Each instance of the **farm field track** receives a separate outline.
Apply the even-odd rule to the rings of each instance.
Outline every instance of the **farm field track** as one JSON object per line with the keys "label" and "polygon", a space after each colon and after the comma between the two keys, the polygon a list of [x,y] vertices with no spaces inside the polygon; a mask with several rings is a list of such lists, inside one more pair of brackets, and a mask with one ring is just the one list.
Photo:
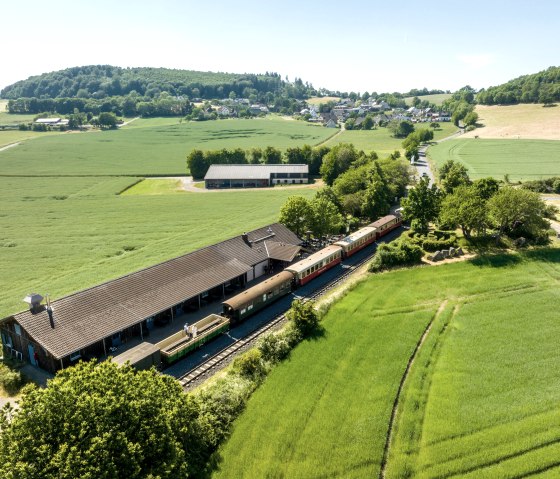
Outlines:
{"label": "farm field track", "polygon": [[[340,134],[325,142],[325,146],[332,147],[341,143],[353,143],[358,150],[363,150],[367,152],[375,151],[381,157],[385,157],[397,150],[402,150],[402,146],[403,138],[393,138],[389,129],[382,127],[374,130],[345,130],[340,132]],[[440,140],[451,135],[457,131],[457,127],[449,122],[442,122],[439,129],[434,131],[434,141]],[[415,125],[416,128],[429,128],[429,123]]]}
{"label": "farm field track", "polygon": [[[205,194],[185,192],[150,196],[137,195],[131,196],[117,194],[140,179],[133,177],[62,177],[44,178],[0,177],[0,255],[4,280],[0,297],[0,317],[22,310],[24,305],[20,300],[31,291],[48,292],[54,298],[73,292],[186,253],[276,221],[280,207],[293,192],[289,189],[258,190]],[[310,197],[314,193],[314,189],[299,189],[296,194]]]}
{"label": "farm field track", "polygon": [[438,167],[449,159],[461,162],[468,168],[470,177],[474,179],[491,176],[501,180],[507,173],[511,181],[518,181],[531,180],[560,175],[560,141],[546,140],[521,140],[468,139],[462,138],[443,142],[428,149],[428,155]]}
{"label": "farm field track", "polygon": [[472,138],[476,135],[481,138],[498,139],[529,139],[560,140],[560,107],[544,107],[540,104],[521,104],[506,106],[494,106],[476,105],[476,111],[479,115],[479,123],[485,126],[463,135],[468,138]]}
{"label": "farm field track", "polygon": [[[235,424],[232,436],[220,451],[219,468],[212,477],[276,477],[305,478],[336,477],[354,478],[379,477],[393,404],[402,380],[384,472],[386,478],[503,477],[524,477],[532,474],[553,477],[558,473],[559,416],[560,384],[557,374],[560,361],[557,345],[560,335],[556,312],[560,306],[560,250],[552,248],[519,254],[503,255],[429,268],[418,268],[370,276],[334,305],[323,320],[324,334],[297,347],[288,360],[274,369]],[[403,381],[403,375],[415,349],[429,324],[429,329]]]}
{"label": "farm field track", "polygon": [[[14,148],[0,152],[0,171],[2,175],[70,175],[83,175],[100,176],[104,175],[157,176],[184,174],[186,169],[186,157],[193,148],[205,150],[228,148],[243,148],[274,146],[283,150],[288,147],[306,144],[314,145],[331,136],[333,130],[297,121],[286,121],[278,117],[260,119],[207,121],[203,122],[181,122],[176,118],[139,119],[118,130],[87,132],[64,135],[48,133],[30,142],[25,142]],[[0,142],[5,132],[0,132]],[[18,141],[11,138],[9,142]]]}

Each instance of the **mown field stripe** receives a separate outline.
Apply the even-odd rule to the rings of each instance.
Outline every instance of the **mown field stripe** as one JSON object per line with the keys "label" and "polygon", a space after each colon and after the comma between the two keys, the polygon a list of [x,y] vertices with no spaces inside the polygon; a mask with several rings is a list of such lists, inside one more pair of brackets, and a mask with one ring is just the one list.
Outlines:
{"label": "mown field stripe", "polygon": [[429,333],[434,322],[444,310],[447,304],[447,299],[441,303],[441,304],[436,312],[426,327],[422,335],[419,339],[408,361],[404,372],[401,378],[393,404],[386,436],[379,476],[380,479],[384,479],[385,475],[390,445],[392,438],[392,434],[395,422],[401,394],[410,370],[421,347]]}

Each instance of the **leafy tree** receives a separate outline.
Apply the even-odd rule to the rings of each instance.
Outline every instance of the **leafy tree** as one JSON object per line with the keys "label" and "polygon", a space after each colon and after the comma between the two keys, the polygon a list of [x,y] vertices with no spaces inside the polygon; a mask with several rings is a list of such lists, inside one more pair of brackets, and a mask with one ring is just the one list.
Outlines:
{"label": "leafy tree", "polygon": [[467,186],[463,185],[456,188],[452,193],[447,195],[442,201],[440,215],[440,222],[450,227],[460,227],[466,239],[470,239],[472,230],[484,231],[487,221],[487,215],[486,202],[479,194],[479,190],[474,186]]}
{"label": "leafy tree", "polygon": [[286,315],[289,321],[293,324],[295,329],[304,337],[306,337],[316,332],[319,326],[320,318],[316,310],[312,301],[305,302],[297,299],[292,302],[291,308]]}
{"label": "leafy tree", "polygon": [[399,138],[405,138],[414,131],[414,124],[407,120],[394,120],[389,123],[388,127],[392,133],[394,137]]}
{"label": "leafy tree", "polygon": [[302,147],[297,147],[287,148],[285,153],[286,159],[288,164],[309,164],[311,157],[312,153],[312,149],[309,145],[305,145]]}
{"label": "leafy tree", "polygon": [[204,152],[200,150],[196,149],[191,151],[187,158],[187,167],[190,173],[194,178],[199,179],[204,178],[210,166],[206,159]]}
{"label": "leafy tree", "polygon": [[279,222],[283,224],[294,232],[299,238],[304,233],[307,227],[312,223],[313,213],[309,202],[305,197],[299,196],[290,196],[282,207],[280,213],[280,217]]}
{"label": "leafy tree", "polygon": [[374,122],[373,118],[369,115],[367,115],[364,119],[361,125],[362,129],[365,130],[371,130],[374,126]]}
{"label": "leafy tree", "polygon": [[101,112],[98,118],[98,124],[103,128],[115,128],[117,124],[117,118],[115,114],[110,112]]}
{"label": "leafy tree", "polygon": [[342,227],[343,219],[337,206],[330,200],[323,196],[313,198],[310,203],[312,217],[311,224],[311,230],[316,238],[320,238],[326,235],[330,235],[338,233]]}
{"label": "leafy tree", "polygon": [[330,152],[330,148],[326,146],[321,146],[313,149],[312,148],[312,152],[309,164],[309,175],[319,175],[324,156]]}
{"label": "leafy tree", "polygon": [[478,194],[482,199],[486,200],[490,199],[493,195],[497,193],[499,189],[499,185],[498,181],[491,177],[477,179],[473,183],[473,187],[477,189]]}
{"label": "leafy tree", "polygon": [[359,155],[353,144],[342,143],[332,148],[323,158],[323,161],[320,170],[320,174],[327,185],[332,186],[336,178],[341,174],[348,170],[352,164],[355,162]]}
{"label": "leafy tree", "polygon": [[473,111],[471,111],[464,117],[463,122],[465,126],[476,126],[476,122],[477,122],[479,117],[477,113]]}
{"label": "leafy tree", "polygon": [[429,223],[437,218],[439,213],[442,195],[439,189],[435,185],[429,186],[430,179],[425,177],[420,179],[419,183],[415,187],[410,189],[408,197],[402,199],[401,203],[402,207],[402,216],[405,221],[410,221],[413,229],[423,234],[428,233]]}
{"label": "leafy tree", "polygon": [[546,209],[546,205],[541,199],[539,194],[525,189],[519,189],[507,186],[501,189],[493,196],[488,201],[488,210],[490,218],[498,230],[498,237],[505,234],[511,236],[528,235],[534,238],[544,237],[550,225],[543,217]]}
{"label": "leafy tree", "polygon": [[367,164],[356,168],[351,168],[338,176],[332,187],[337,196],[342,197],[349,194],[355,193],[361,190],[366,190],[368,183],[368,172],[371,167]]}
{"label": "leafy tree", "polygon": [[463,185],[468,185],[471,183],[469,177],[467,168],[463,165],[453,160],[447,160],[440,168],[438,172],[440,182],[445,193],[450,193],[457,187]]}
{"label": "leafy tree", "polygon": [[407,187],[410,181],[413,171],[408,161],[407,160],[400,158],[400,154],[396,159],[390,158],[377,160],[384,181],[389,191],[389,197],[391,201],[396,197],[401,197],[405,196]]}
{"label": "leafy tree", "polygon": [[255,147],[256,148],[252,148],[249,152],[249,163],[254,164],[260,164],[261,162],[262,157],[263,153],[261,148]]}
{"label": "leafy tree", "polygon": [[264,149],[263,154],[263,162],[266,164],[278,164],[282,163],[282,155],[281,151],[271,146],[268,146]]}
{"label": "leafy tree", "polygon": [[430,125],[430,127],[434,129],[435,131],[435,129],[439,129],[440,128],[440,124],[437,122],[431,122]]}
{"label": "leafy tree", "polygon": [[120,367],[109,360],[99,364],[84,362],[60,372],[45,389],[33,388],[26,389],[15,412],[2,411],[0,443],[0,475],[5,478],[52,479],[97,478],[164,478],[185,477],[201,472],[200,456],[205,454],[211,434],[199,420],[200,408],[190,396],[185,394],[177,381],[154,370],[137,372],[130,366]]}

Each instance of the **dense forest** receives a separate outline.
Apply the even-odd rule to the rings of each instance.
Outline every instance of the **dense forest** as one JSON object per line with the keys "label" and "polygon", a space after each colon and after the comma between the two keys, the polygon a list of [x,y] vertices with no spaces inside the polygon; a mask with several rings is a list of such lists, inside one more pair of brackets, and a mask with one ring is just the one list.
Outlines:
{"label": "dense forest", "polygon": [[523,103],[536,103],[551,104],[560,100],[560,67],[551,67],[546,70],[534,74],[521,76],[506,83],[483,90],[478,93],[476,99],[478,103],[488,105],[499,105]]}
{"label": "dense forest", "polygon": [[173,96],[187,96],[191,99],[196,98],[208,99],[219,98],[227,98],[232,92],[237,96],[247,97],[252,93],[257,94],[276,93],[283,89],[292,97],[304,97],[312,87],[296,79],[293,85],[283,81],[278,73],[266,73],[262,75],[202,72],[161,68],[123,68],[106,65],[92,65],[88,66],[75,67],[31,77],[8,86],[0,92],[0,97],[6,99],[29,98],[95,98],[100,99],[113,96],[125,96],[134,93],[138,95],[153,98],[166,91]]}
{"label": "dense forest", "polygon": [[274,105],[279,112],[291,113],[298,108],[297,101],[317,93],[311,85],[297,78],[292,82],[283,79],[276,73],[266,73],[262,75],[201,72],[160,68],[124,68],[102,65],[71,68],[28,78],[5,88],[0,92],[0,97],[10,100],[7,109],[12,113],[28,113],[35,114],[50,112],[65,115],[78,111],[95,115],[104,112],[111,112],[117,115],[168,116],[184,116],[192,110],[190,102],[199,100],[247,98],[252,102],[258,101]]}

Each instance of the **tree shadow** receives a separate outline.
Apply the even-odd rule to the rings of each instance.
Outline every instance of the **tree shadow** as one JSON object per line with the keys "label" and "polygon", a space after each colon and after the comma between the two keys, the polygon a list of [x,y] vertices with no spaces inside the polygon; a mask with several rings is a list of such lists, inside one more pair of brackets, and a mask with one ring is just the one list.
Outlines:
{"label": "tree shadow", "polygon": [[520,256],[513,254],[503,253],[501,254],[485,254],[469,260],[470,263],[476,266],[481,267],[493,267],[493,268],[513,266],[519,264],[522,260]]}
{"label": "tree shadow", "polygon": [[560,248],[547,247],[546,248],[542,248],[531,250],[524,252],[524,254],[527,258],[550,262],[555,263],[560,263]]}

